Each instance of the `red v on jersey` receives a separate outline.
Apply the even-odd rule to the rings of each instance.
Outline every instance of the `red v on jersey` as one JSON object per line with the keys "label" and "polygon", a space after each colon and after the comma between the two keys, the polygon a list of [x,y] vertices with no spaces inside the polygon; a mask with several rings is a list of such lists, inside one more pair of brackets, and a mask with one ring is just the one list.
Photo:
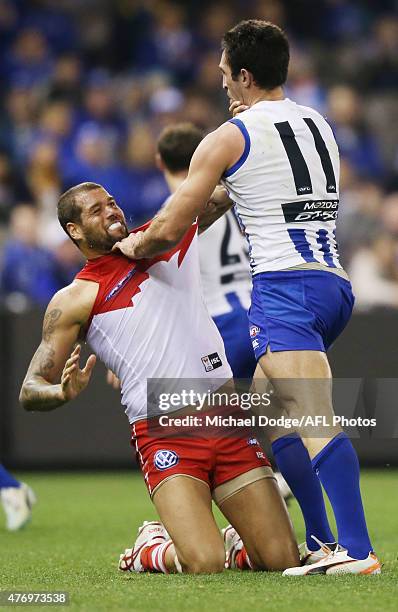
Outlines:
{"label": "red v on jersey", "polygon": [[[134,306],[133,297],[141,291],[141,286],[150,276],[149,270],[155,264],[162,261],[168,262],[178,252],[178,268],[180,267],[197,231],[196,221],[190,228],[178,245],[166,253],[150,259],[137,260],[131,260],[118,252],[112,253],[87,261],[83,269],[76,275],[76,279],[93,281],[99,283],[99,290],[86,328],[88,328],[94,315],[102,313]],[[150,226],[151,221],[136,229],[132,232],[143,231]]]}

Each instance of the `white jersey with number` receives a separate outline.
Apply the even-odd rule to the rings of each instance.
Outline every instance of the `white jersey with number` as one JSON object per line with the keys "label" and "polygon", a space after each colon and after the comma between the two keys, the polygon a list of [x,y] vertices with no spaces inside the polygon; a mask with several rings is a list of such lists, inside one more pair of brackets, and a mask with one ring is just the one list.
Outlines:
{"label": "white jersey with number", "polygon": [[233,211],[228,211],[199,236],[199,245],[200,267],[204,298],[210,314],[213,318],[233,311],[233,304],[239,303],[245,309],[249,309],[251,296],[251,280],[248,262],[248,255],[247,242],[242,233]]}
{"label": "white jersey with number", "polygon": [[245,139],[245,148],[240,160],[224,174],[223,181],[236,205],[235,209],[248,239],[250,259],[253,274],[268,271],[282,270],[303,264],[323,265],[332,268],[340,268],[335,232],[338,209],[339,157],[337,145],[330,127],[323,117],[313,109],[299,105],[288,99],[278,101],[266,101],[258,102],[231,121],[240,129]]}
{"label": "white jersey with number", "polygon": [[[223,341],[205,306],[201,287],[198,251],[197,227],[194,223],[178,246],[157,258],[132,261],[119,253],[113,253],[88,261],[76,278],[98,282],[99,288],[87,328],[87,340],[96,355],[121,381],[122,402],[126,407],[126,413],[131,423],[148,416],[147,379],[169,379],[167,390],[173,389],[172,378],[178,391],[186,379],[191,379],[187,386],[202,394],[219,388],[225,380],[232,378],[232,372],[226,358]],[[157,414],[156,406],[150,405],[150,415]]]}

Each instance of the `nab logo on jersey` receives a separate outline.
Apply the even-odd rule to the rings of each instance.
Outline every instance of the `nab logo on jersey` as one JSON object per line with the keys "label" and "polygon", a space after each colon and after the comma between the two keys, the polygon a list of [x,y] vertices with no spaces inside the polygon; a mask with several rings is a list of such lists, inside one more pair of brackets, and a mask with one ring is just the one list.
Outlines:
{"label": "nab logo on jersey", "polygon": [[179,456],[174,451],[168,450],[158,450],[154,456],[154,464],[157,469],[162,471],[170,468],[178,464],[179,460]]}
{"label": "nab logo on jersey", "polygon": [[220,357],[219,357],[218,353],[214,353],[207,356],[202,357],[201,359],[203,364],[205,368],[205,371],[208,372],[218,368],[222,366],[222,362]]}

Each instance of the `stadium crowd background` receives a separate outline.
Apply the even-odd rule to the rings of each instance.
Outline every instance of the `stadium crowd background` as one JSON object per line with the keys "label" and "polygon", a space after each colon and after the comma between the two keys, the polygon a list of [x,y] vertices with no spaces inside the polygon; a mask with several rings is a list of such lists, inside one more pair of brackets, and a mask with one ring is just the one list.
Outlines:
{"label": "stadium crowd background", "polygon": [[319,109],[333,126],[341,152],[341,202],[338,233],[344,264],[351,274],[359,310],[386,307],[398,308],[398,15],[395,1],[298,0],[293,2],[274,0],[183,1],[143,0],[0,0],[0,70],[1,94],[0,145],[0,295],[3,306],[18,313],[34,305],[45,306],[54,292],[71,280],[82,263],[79,251],[60,229],[56,217],[56,203],[61,192],[76,183],[87,180],[102,183],[123,207],[131,227],[153,216],[167,196],[167,187],[154,162],[156,139],[162,127],[171,122],[189,120],[209,132],[228,118],[228,101],[222,89],[218,66],[222,33],[243,18],[263,18],[277,23],[287,31],[291,44],[291,65],[286,93],[293,101]]}

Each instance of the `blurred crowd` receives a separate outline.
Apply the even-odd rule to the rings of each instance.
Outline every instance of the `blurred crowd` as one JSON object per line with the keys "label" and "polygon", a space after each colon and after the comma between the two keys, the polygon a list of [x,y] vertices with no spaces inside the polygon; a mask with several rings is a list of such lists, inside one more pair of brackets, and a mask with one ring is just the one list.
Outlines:
{"label": "blurred crowd", "polygon": [[398,17],[394,0],[363,1],[335,0],[227,0],[175,1],[157,0],[0,0],[0,80],[1,84],[0,161],[0,298],[7,307],[18,312],[32,304],[45,305],[55,291],[69,282],[83,263],[78,250],[58,226],[55,212],[58,196],[68,187],[85,180],[101,183],[116,197],[132,227],[153,216],[168,195],[166,183],[154,164],[156,139],[161,129],[169,123],[188,119],[208,132],[228,118],[228,102],[222,89],[219,70],[220,42],[223,33],[242,18],[263,18],[281,25],[290,37],[292,58],[286,94],[295,101],[317,108],[331,122],[341,150],[341,202],[338,234],[344,264],[352,276],[358,309],[398,307],[398,102]]}

